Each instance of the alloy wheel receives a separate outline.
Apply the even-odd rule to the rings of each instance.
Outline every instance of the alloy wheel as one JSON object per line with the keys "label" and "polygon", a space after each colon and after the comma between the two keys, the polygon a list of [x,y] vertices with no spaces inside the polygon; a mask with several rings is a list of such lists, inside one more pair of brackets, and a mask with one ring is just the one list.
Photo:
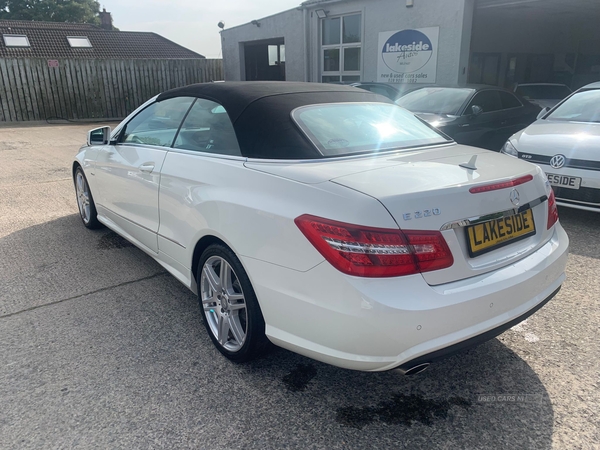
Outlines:
{"label": "alloy wheel", "polygon": [[219,344],[225,349],[231,352],[237,352],[242,348],[247,336],[247,327],[248,319],[245,298],[238,278],[230,264],[223,258],[219,256],[211,256],[205,263],[202,269],[200,287],[202,307],[210,329]]}
{"label": "alloy wheel", "polygon": [[85,224],[89,223],[91,215],[90,200],[90,194],[88,185],[86,180],[82,172],[78,171],[76,175],[76,189],[77,201],[80,213],[83,220]]}

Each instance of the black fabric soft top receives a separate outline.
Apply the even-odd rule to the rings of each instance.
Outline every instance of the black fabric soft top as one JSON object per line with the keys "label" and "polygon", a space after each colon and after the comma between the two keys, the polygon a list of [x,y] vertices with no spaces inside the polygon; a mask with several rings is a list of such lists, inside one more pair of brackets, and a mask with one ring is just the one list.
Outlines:
{"label": "black fabric soft top", "polygon": [[323,156],[296,125],[290,114],[296,108],[308,105],[327,103],[358,102],[374,102],[393,103],[383,96],[349,86],[329,84],[290,82],[219,82],[197,84],[166,91],[158,96],[157,101],[178,97],[195,97],[207,99],[220,104],[225,108],[234,127],[242,155],[246,157],[277,159],[296,159],[319,158]]}

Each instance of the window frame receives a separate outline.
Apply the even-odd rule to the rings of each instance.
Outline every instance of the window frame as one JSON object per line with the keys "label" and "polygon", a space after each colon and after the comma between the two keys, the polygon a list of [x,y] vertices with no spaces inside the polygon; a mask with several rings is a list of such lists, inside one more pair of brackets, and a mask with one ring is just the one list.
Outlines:
{"label": "window frame", "polygon": [[[93,48],[93,46],[91,42],[87,36],[67,36],[66,38],[69,45],[71,49],[86,49]],[[77,39],[81,40],[85,39],[89,45],[84,45],[82,46],[78,45],[76,46],[72,45],[70,38],[71,39]]]}
{"label": "window frame", "polygon": [[155,100],[150,103],[140,110],[132,117],[128,121],[122,125],[115,137],[114,141],[114,145],[141,146],[163,149],[172,149],[174,143],[182,124],[191,108],[195,103],[198,97],[178,96],[163,100],[166,101],[173,99],[177,99],[190,98],[192,101],[182,117],[181,121],[178,126],[171,142],[170,146],[164,146],[153,144],[142,143],[124,142],[122,140],[126,132],[128,126],[132,121],[149,108],[161,102]]}
{"label": "window frame", "polygon": [[[5,47],[10,48],[31,48],[31,44],[29,40],[27,35],[19,34],[3,34],[3,40]],[[25,39],[27,43],[26,45],[12,45],[8,44],[6,38],[12,38],[26,38]]]}
{"label": "window frame", "polygon": [[[211,99],[200,97],[196,97],[183,117],[172,142],[170,149],[172,151],[183,151],[192,154],[196,154],[218,156],[226,158],[238,158],[247,159],[242,155],[242,151],[238,141],[234,126],[227,111],[222,104]],[[215,105],[211,110],[211,111],[219,107],[223,108],[223,111],[216,114],[224,114],[230,122],[233,134],[237,143],[237,149],[240,154],[238,155],[233,155],[216,152],[213,152],[175,147],[175,144],[185,122],[198,100],[209,101]]]}
{"label": "window frame", "polygon": [[[363,50],[364,34],[364,15],[362,11],[357,11],[319,19],[319,37],[320,49],[319,54],[320,60],[319,64],[320,72],[319,82],[323,83],[323,77],[337,77],[339,82],[344,82],[343,77],[358,77],[358,80],[347,80],[348,83],[361,81],[362,77],[363,62],[364,54]],[[343,43],[344,27],[344,17],[360,16],[360,40],[357,42]],[[338,44],[323,44],[323,32],[324,22],[333,19],[340,19],[340,35]],[[358,48],[360,53],[359,60],[359,66],[358,70],[344,70],[345,58],[345,49],[350,48]],[[338,49],[340,53],[339,58],[339,71],[325,71],[325,50]]]}
{"label": "window frame", "polygon": [[[183,116],[171,143],[170,146],[161,146],[153,144],[145,144],[126,142],[122,142],[123,135],[126,131],[128,125],[140,114],[148,108],[159,102],[155,99],[141,109],[125,123],[121,123],[115,130],[109,145],[114,146],[120,145],[127,146],[142,146],[160,149],[171,152],[175,152],[206,157],[218,158],[232,160],[246,160],[249,158],[242,156],[230,155],[212,152],[205,152],[173,147],[178,136],[182,126],[192,108],[198,99],[207,100],[211,101],[218,105],[223,106],[223,105],[209,98],[193,96],[194,97],[180,96],[175,98],[192,98],[193,100]],[[227,110],[224,112],[228,115]]]}
{"label": "window frame", "polygon": [[519,106],[514,106],[507,108],[502,107],[502,111],[506,111],[515,109],[520,108],[524,106],[520,99],[514,94],[508,91],[498,90],[500,97],[501,105],[505,105],[502,99],[502,95],[508,95],[515,99],[517,101],[518,105]]}
{"label": "window frame", "polygon": [[470,115],[472,106],[477,104],[473,102],[476,100],[477,96],[483,93],[492,92],[497,92],[500,108],[492,111],[487,111],[483,110],[482,114],[480,115],[489,114],[500,112],[504,110],[502,107],[502,101],[499,92],[502,92],[498,89],[484,89],[482,90],[476,91],[474,95],[468,100],[467,105],[462,115]]}

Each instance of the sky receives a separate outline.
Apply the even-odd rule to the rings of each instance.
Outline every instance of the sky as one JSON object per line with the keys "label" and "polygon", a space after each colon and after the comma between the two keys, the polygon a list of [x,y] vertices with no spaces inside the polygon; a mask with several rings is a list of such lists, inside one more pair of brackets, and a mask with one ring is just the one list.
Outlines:
{"label": "sky", "polygon": [[225,29],[299,6],[303,0],[99,0],[102,8],[112,13],[113,24],[122,31],[150,31],[161,35],[181,45],[199,53],[209,58],[221,58],[221,51],[219,29],[217,25],[220,20],[225,21]]}

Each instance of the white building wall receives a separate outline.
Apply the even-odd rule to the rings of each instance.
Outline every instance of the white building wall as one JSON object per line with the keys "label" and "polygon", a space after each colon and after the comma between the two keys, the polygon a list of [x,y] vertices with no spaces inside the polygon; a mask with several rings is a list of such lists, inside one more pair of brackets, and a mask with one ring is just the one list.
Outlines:
{"label": "white building wall", "polygon": [[[438,50],[437,84],[455,84],[462,80],[464,68],[464,79],[466,79],[473,10],[473,0],[414,0],[414,7],[406,7],[405,0],[351,0],[324,4],[320,3],[310,8],[311,12],[317,9],[329,10],[328,17],[356,12],[362,12],[363,18],[362,81],[377,81],[377,63],[382,50],[378,48],[379,32],[419,28],[440,27]],[[315,14],[309,14],[310,28],[310,50],[320,49],[320,30],[319,21]],[[321,68],[320,51],[313,51],[311,62],[311,81],[319,81]]]}
{"label": "white building wall", "polygon": [[260,19],[256,19],[260,26],[250,23],[224,30],[221,34],[222,47],[225,81],[245,81],[244,54],[244,44],[269,39],[284,38],[286,53],[286,81],[305,81],[306,56],[305,51],[303,25],[304,11],[293,9]]}
{"label": "white building wall", "polygon": [[321,32],[320,21],[314,11],[321,8],[327,11],[328,17],[357,12],[362,13],[363,26],[361,80],[366,81],[377,81],[377,64],[380,53],[378,46],[379,32],[432,27],[440,27],[438,51],[437,84],[455,84],[466,81],[468,65],[474,0],[414,0],[414,6],[407,8],[405,0],[335,0],[320,2],[307,8],[290,10],[259,20],[261,27],[248,24],[222,31],[222,42],[225,80],[244,80],[244,67],[243,43],[273,38],[284,38],[286,49],[286,80],[291,81],[321,81]]}

